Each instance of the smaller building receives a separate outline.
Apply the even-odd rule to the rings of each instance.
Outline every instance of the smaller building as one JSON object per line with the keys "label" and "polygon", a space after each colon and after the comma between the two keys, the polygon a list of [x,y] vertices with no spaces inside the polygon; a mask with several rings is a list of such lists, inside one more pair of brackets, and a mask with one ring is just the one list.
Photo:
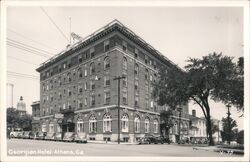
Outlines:
{"label": "smaller building", "polygon": [[221,133],[222,129],[222,122],[221,121],[217,119],[213,119],[213,124],[217,125],[218,129],[218,130],[214,132],[213,137],[214,142],[217,143],[221,143],[222,141]]}
{"label": "smaller building", "polygon": [[26,113],[26,105],[24,101],[23,102],[23,98],[24,97],[20,96],[20,99],[17,104],[17,109],[18,113],[20,116],[24,116]]}
{"label": "smaller building", "polygon": [[40,127],[39,128],[40,114],[40,101],[39,101],[32,102],[32,106],[31,104],[32,110],[32,131],[34,132],[38,132]]}
{"label": "smaller building", "polygon": [[196,114],[196,110],[192,110],[192,115],[188,115],[190,116],[190,127],[189,131],[190,139],[191,142],[205,141],[207,138],[206,123],[206,119],[202,117],[201,119],[201,117],[197,117]]}

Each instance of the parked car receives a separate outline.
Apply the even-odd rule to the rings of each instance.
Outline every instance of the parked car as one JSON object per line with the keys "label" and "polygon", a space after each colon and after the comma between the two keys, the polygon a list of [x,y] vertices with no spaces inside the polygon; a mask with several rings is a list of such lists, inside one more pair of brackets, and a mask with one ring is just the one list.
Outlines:
{"label": "parked car", "polygon": [[46,132],[38,132],[37,137],[38,140],[44,140],[46,135]]}
{"label": "parked car", "polygon": [[55,134],[54,138],[55,136],[54,140],[57,141],[62,141],[62,133],[59,132],[55,133]]}
{"label": "parked car", "polygon": [[32,134],[32,138],[37,140],[38,138],[38,136],[39,132],[35,132]]}
{"label": "parked car", "polygon": [[30,139],[32,134],[30,131],[24,131],[24,132],[22,136],[23,139]]}
{"label": "parked car", "polygon": [[48,132],[45,137],[45,140],[55,140],[55,133],[53,132]]}
{"label": "parked car", "polygon": [[17,138],[21,138],[20,139],[24,137],[24,131],[20,131],[18,134]]}
{"label": "parked car", "polygon": [[141,139],[140,137],[139,144],[150,144],[151,142],[151,140],[147,137],[142,137]]}
{"label": "parked car", "polygon": [[21,136],[22,132],[23,131],[13,131],[11,132],[10,133],[10,138],[19,138]]}
{"label": "parked car", "polygon": [[155,144],[159,143],[164,144],[165,140],[162,136],[156,136],[158,137],[154,137],[155,139],[155,143],[154,141]]}
{"label": "parked car", "polygon": [[85,132],[83,132],[75,134],[75,140],[74,138],[75,142],[80,143],[87,143],[87,136]]}
{"label": "parked car", "polygon": [[73,132],[67,132],[64,134],[63,141],[69,142],[73,142],[74,140],[74,136],[75,136]]}

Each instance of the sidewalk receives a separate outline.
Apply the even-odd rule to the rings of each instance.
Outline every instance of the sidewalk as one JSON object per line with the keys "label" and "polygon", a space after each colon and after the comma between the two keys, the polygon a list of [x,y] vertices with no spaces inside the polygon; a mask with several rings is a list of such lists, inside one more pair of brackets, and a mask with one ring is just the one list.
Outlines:
{"label": "sidewalk", "polygon": [[209,146],[205,147],[193,147],[193,150],[201,150],[210,151],[222,153],[226,153],[231,154],[229,153],[238,154],[244,154],[244,150],[236,149],[221,148],[219,148],[215,146]]}
{"label": "sidewalk", "polygon": [[[88,140],[88,143],[101,144],[106,144],[115,145],[119,143],[117,142],[109,141],[105,142],[107,141],[100,141]],[[124,142],[120,142],[121,145],[138,145],[138,143],[134,143]]]}

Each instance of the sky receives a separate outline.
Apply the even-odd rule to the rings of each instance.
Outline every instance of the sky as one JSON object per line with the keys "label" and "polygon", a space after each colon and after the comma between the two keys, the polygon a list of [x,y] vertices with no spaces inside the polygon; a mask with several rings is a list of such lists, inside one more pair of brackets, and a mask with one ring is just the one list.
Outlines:
{"label": "sky", "polygon": [[[188,63],[186,61],[189,57],[194,58],[200,58],[210,53],[215,52],[234,57],[235,63],[239,57],[243,56],[243,9],[238,7],[42,7],[8,7],[7,14],[7,40],[14,41],[47,51],[51,56],[56,54],[65,49],[68,43],[68,39],[70,34],[70,23],[69,19],[71,18],[71,31],[83,37],[87,36],[104,26],[116,18],[118,20],[176,64],[182,68]],[[42,63],[48,59],[46,57],[33,54],[8,45],[7,48],[7,71],[12,72],[26,74],[39,77],[39,73],[35,70]],[[26,104],[27,112],[31,114],[31,103],[40,99],[40,90],[39,79],[33,78],[27,78],[8,75],[7,80],[8,83],[14,84],[14,108],[22,95]],[[221,103],[215,103],[210,100],[211,114],[213,118],[220,119],[226,116],[226,106]],[[238,117],[242,114],[232,107],[231,109],[232,117],[237,121],[239,129],[243,129],[243,118]],[[193,108],[197,111],[197,116],[203,116],[201,109],[196,105],[190,102],[189,107],[190,115]],[[10,97],[10,87],[7,87],[7,106],[11,106]],[[44,9],[57,26],[54,25],[42,9]]]}

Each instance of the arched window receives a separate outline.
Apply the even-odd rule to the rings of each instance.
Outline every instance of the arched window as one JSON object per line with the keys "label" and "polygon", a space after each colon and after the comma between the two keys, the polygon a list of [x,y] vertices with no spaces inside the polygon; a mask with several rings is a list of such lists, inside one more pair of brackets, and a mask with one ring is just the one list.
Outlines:
{"label": "arched window", "polygon": [[94,63],[91,63],[90,66],[90,75],[93,75],[95,72],[95,68]]}
{"label": "arched window", "polygon": [[135,64],[135,69],[134,72],[136,76],[137,74],[138,76],[139,68],[138,64]]}
{"label": "arched window", "polygon": [[134,122],[135,129],[135,133],[139,133],[140,131],[140,118],[137,116],[136,115]]}
{"label": "arched window", "polygon": [[106,70],[110,68],[110,61],[109,57],[106,57],[104,60],[104,70]]}
{"label": "arched window", "polygon": [[95,133],[97,130],[97,123],[96,118],[93,114],[89,119],[89,133]]}
{"label": "arched window", "polygon": [[124,56],[123,61],[123,69],[126,70],[127,70],[127,60]]}
{"label": "arched window", "polygon": [[122,119],[121,117],[122,125],[122,132],[128,132],[129,123],[128,119],[128,115],[127,114],[123,114]]}
{"label": "arched window", "polygon": [[159,125],[158,120],[155,119],[154,122],[154,133],[158,133],[158,127]]}
{"label": "arched window", "polygon": [[149,118],[146,118],[145,121],[145,133],[149,133],[150,129],[150,125]]}
{"label": "arched window", "polygon": [[82,119],[78,119],[77,122],[77,133],[84,132],[84,127],[83,120]]}
{"label": "arched window", "polygon": [[110,115],[109,114],[105,114],[103,118],[103,132],[112,132],[112,119]]}

